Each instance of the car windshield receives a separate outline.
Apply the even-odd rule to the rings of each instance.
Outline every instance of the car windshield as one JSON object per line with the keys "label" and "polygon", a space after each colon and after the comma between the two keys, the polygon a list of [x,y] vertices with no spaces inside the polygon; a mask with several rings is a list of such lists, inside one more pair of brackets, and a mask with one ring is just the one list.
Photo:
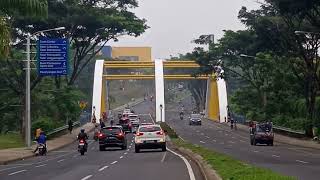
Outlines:
{"label": "car windshield", "polygon": [[270,125],[264,124],[260,124],[259,126],[258,124],[256,131],[259,132],[270,132],[272,129]]}
{"label": "car windshield", "polygon": [[141,127],[139,130],[139,132],[152,132],[161,131],[161,128],[157,126],[148,126],[144,127]]}
{"label": "car windshield", "polygon": [[116,134],[117,134],[121,132],[120,128],[113,127],[110,127],[102,129],[102,132],[107,135]]}
{"label": "car windshield", "polygon": [[191,114],[191,118],[201,118],[201,115],[199,114]]}

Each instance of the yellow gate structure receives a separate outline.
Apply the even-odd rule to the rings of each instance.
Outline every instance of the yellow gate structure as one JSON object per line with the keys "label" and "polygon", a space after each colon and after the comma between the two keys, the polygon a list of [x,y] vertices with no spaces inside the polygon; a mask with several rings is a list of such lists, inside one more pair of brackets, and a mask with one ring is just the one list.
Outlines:
{"label": "yellow gate structure", "polygon": [[[106,98],[107,94],[106,81],[111,80],[155,80],[155,86],[156,94],[155,98],[156,102],[156,112],[156,121],[158,122],[165,121],[165,114],[164,91],[164,80],[192,80],[190,79],[206,80],[207,84],[206,107],[205,111],[206,117],[212,120],[220,122],[225,122],[227,118],[227,97],[226,84],[223,79],[217,79],[213,76],[203,75],[195,77],[189,74],[163,74],[163,68],[198,68],[199,66],[195,61],[177,61],[157,59],[153,61],[122,61],[118,60],[114,61],[96,60],[93,89],[92,111],[96,117],[98,123],[103,112],[107,110]],[[108,70],[113,69],[126,69],[128,68],[134,68],[138,69],[143,68],[154,68],[154,74],[148,75],[134,74],[136,75],[128,74],[123,74],[111,75],[107,74]]]}

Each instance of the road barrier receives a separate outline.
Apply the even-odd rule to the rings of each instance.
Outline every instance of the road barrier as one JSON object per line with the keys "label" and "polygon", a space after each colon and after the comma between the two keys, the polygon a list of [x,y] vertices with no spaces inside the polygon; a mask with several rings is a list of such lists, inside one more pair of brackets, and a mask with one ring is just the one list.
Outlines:
{"label": "road barrier", "polygon": [[278,126],[273,126],[273,128],[274,132],[275,132],[286,135],[293,137],[301,138],[306,136],[306,132],[302,130],[294,130],[289,128]]}
{"label": "road barrier", "polygon": [[[64,126],[57,128],[53,130],[46,134],[48,137],[51,137],[59,133],[68,129],[68,125],[64,125]],[[79,126],[80,125],[80,121],[75,122],[73,123],[73,127]]]}

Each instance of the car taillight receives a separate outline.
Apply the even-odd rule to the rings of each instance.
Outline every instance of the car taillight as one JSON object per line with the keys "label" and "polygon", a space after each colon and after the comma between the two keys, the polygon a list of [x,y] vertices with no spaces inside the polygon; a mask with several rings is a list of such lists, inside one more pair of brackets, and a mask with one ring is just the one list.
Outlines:
{"label": "car taillight", "polygon": [[137,136],[141,136],[145,133],[140,132],[135,135]]}
{"label": "car taillight", "polygon": [[81,138],[80,143],[84,143],[84,139],[83,141]]}
{"label": "car taillight", "polygon": [[106,136],[102,133],[101,133],[97,136],[100,138],[105,138]]}
{"label": "car taillight", "polygon": [[160,131],[155,134],[159,135],[163,135],[164,134],[163,131]]}
{"label": "car taillight", "polygon": [[125,136],[124,135],[123,133],[120,133],[116,136],[121,137]]}

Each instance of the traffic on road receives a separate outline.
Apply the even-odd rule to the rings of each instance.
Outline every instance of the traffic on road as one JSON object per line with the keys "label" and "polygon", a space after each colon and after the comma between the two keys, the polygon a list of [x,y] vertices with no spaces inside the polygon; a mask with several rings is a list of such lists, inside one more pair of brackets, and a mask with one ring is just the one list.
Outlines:
{"label": "traffic on road", "polygon": [[[87,144],[87,150],[82,156],[79,152],[78,148],[80,141],[75,142],[62,149],[50,152],[45,156],[39,156],[24,160],[11,163],[7,165],[0,166],[0,179],[9,180],[31,179],[36,180],[44,180],[42,179],[54,180],[69,179],[67,180],[116,179],[146,179],[161,180],[165,179],[172,180],[186,180],[203,179],[200,171],[195,163],[189,160],[185,161],[181,158],[179,153],[172,151],[166,144],[165,132],[154,121],[147,107],[154,104],[150,102],[144,102],[134,107],[136,115],[141,121],[135,133],[134,133],[127,128],[128,122],[120,125],[114,124],[112,127],[108,122],[104,128],[99,128],[98,141],[93,140],[95,132],[87,132],[89,139],[86,140]],[[125,118],[122,116],[119,122]]]}

